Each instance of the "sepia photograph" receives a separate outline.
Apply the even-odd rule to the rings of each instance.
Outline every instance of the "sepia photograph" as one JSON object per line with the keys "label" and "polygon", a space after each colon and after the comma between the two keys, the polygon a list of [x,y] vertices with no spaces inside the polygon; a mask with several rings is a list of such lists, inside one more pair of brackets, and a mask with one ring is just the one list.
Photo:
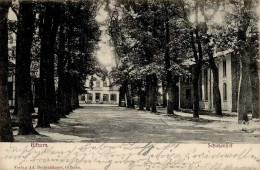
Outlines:
{"label": "sepia photograph", "polygon": [[259,32],[260,2],[256,0],[0,0],[0,170],[13,170],[80,169],[84,170],[115,169],[129,170],[172,169],[188,169],[207,170],[260,169],[260,55]]}

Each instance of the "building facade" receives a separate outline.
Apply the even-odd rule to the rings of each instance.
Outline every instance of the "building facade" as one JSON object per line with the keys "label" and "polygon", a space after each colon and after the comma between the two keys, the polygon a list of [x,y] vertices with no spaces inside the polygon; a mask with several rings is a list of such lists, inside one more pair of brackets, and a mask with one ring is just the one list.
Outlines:
{"label": "building facade", "polygon": [[[221,97],[222,111],[237,112],[237,107],[238,96],[240,73],[240,68],[239,57],[231,51],[224,52],[218,53],[214,56],[215,58],[215,62],[218,68],[219,78],[219,88]],[[213,74],[207,63],[202,65],[201,75],[199,81],[199,96],[200,100],[199,104],[201,110],[208,110],[215,111],[214,105],[213,92]],[[180,108],[184,108],[193,109],[193,93],[192,76],[185,76],[179,79],[179,85],[180,89],[179,94],[180,94],[179,99],[179,104]],[[248,95],[251,96],[252,94],[252,89],[248,89]],[[250,83],[252,82],[247,82]]]}
{"label": "building facade", "polygon": [[116,86],[112,86],[112,80],[107,77],[103,78],[100,77],[96,75],[92,75],[94,76],[88,76],[85,84],[87,92],[88,93],[84,94],[82,100],[85,100],[86,103],[90,103],[109,104],[119,104],[119,88]]}
{"label": "building facade", "polygon": [[180,108],[191,109],[193,108],[193,92],[192,79],[191,75],[187,75],[182,77],[179,79],[178,87],[179,85],[179,106]]}
{"label": "building facade", "polygon": [[[231,52],[224,55],[216,56],[215,57],[215,62],[218,68],[219,78],[219,87],[221,98],[221,102],[223,112],[224,111],[236,112],[237,110],[238,89],[239,81],[239,62],[238,57]],[[211,70],[208,66],[203,66],[201,74],[200,85],[200,108],[204,110],[214,110],[213,87],[213,74]],[[248,93],[251,93],[250,89]]]}

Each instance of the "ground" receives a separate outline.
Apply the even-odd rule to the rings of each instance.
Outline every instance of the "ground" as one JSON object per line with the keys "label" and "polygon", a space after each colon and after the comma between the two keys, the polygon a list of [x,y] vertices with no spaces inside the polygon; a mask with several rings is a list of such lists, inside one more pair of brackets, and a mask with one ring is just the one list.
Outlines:
{"label": "ground", "polygon": [[[249,125],[237,124],[237,116],[232,116],[218,117],[205,115],[201,115],[201,119],[193,119],[192,114],[180,112],[175,112],[176,115],[167,117],[165,109],[159,108],[159,114],[151,113],[147,111],[141,111],[122,107],[103,105],[93,105],[81,104],[81,108],[77,109],[67,116],[67,118],[62,118],[58,124],[51,124],[51,128],[35,128],[42,135],[26,135],[28,136],[17,135],[18,129],[14,127],[14,137],[16,142],[30,142],[34,141],[41,142],[89,142],[93,143],[106,142],[112,143],[133,142],[143,143],[147,142],[160,143],[260,143],[260,129],[259,122],[250,121]],[[34,125],[36,125],[36,119],[34,119]]]}

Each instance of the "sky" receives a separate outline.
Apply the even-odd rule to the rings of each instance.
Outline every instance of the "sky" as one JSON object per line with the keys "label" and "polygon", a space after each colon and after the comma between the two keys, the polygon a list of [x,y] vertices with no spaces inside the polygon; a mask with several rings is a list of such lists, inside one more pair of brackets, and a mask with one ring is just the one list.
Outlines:
{"label": "sky", "polygon": [[101,40],[98,45],[99,47],[99,48],[96,53],[97,57],[99,61],[100,62],[104,65],[105,65],[109,72],[111,69],[111,67],[115,66],[115,61],[113,51],[113,47],[109,44],[110,36],[106,33],[107,29],[107,25],[105,25],[105,22],[108,16],[108,15],[107,11],[104,10],[105,6],[103,5],[100,9],[97,16],[95,18],[98,23],[102,25],[101,26],[100,28],[102,32],[101,35]]}

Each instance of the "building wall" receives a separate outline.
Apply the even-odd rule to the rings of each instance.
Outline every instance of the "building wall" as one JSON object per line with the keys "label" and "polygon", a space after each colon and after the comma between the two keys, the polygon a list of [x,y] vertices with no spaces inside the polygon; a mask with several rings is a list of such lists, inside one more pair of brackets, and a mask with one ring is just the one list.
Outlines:
{"label": "building wall", "polygon": [[[87,94],[85,94],[85,102],[88,103],[103,103],[114,104],[118,104],[119,102],[119,88],[114,86],[111,86],[111,80],[107,78],[104,81],[99,77],[95,75],[94,74],[93,89],[90,88],[91,84],[91,76],[90,76],[87,78],[85,86],[87,87]],[[106,85],[104,88],[104,84],[106,84]],[[99,98],[96,97],[100,96],[99,97]],[[99,87],[98,85],[99,83]]]}
{"label": "building wall", "polygon": [[193,93],[191,76],[184,76],[179,79],[179,107],[182,108],[192,109],[193,107]]}
{"label": "building wall", "polygon": [[232,70],[231,68],[232,76],[232,111],[235,112],[237,111],[237,107],[238,93],[239,83],[240,73],[239,69],[240,69],[239,61],[238,57],[232,56],[231,59],[231,64]]}
{"label": "building wall", "polygon": [[[223,57],[218,59],[219,63],[219,87],[221,95],[222,103],[222,110],[232,111],[232,74],[231,53],[229,53],[229,54]],[[226,83],[226,101],[224,98],[224,86]],[[226,75],[224,75],[224,64],[226,60]]]}
{"label": "building wall", "polygon": [[207,67],[203,67],[201,71],[200,84],[200,86],[199,86],[201,90],[200,91],[200,99],[199,106],[200,104],[200,109],[205,110],[209,110],[213,107],[210,106],[212,106],[210,100],[211,102],[211,94],[209,89],[211,88],[211,76],[210,76],[211,74],[210,69]]}
{"label": "building wall", "polygon": [[[232,111],[232,82],[232,71],[231,58],[231,54],[228,54],[228,55],[220,57],[216,59],[216,64],[218,68],[219,76],[219,88],[221,97],[222,105],[222,110],[227,111]],[[200,108],[203,110],[214,110],[214,103],[213,92],[214,94],[213,87],[213,74],[211,70],[208,66],[204,66],[201,72],[201,90],[202,94],[201,95],[202,97],[200,101]],[[224,88],[225,85],[225,90]]]}
{"label": "building wall", "polygon": [[[220,56],[214,59],[218,68],[219,74],[219,87],[222,103],[222,110],[227,111],[237,111],[237,98],[238,94],[239,76],[239,62],[238,57],[233,55],[232,53],[229,53],[224,56]],[[213,74],[211,70],[207,65],[203,65],[201,72],[201,76],[199,82],[199,93],[200,99],[199,106],[200,104],[200,109],[205,110],[214,110],[213,89]],[[193,102],[193,90],[192,83],[188,85],[183,82],[181,77],[180,82],[180,108],[192,108]],[[185,92],[187,88],[191,88],[192,101],[188,101],[184,98],[186,98]],[[251,89],[249,89],[249,95],[252,95]],[[224,67],[224,63],[226,63],[226,69]],[[226,90],[226,99],[224,98]],[[226,86],[225,91],[224,88],[225,84]],[[224,70],[226,70],[225,73],[224,75]]]}

